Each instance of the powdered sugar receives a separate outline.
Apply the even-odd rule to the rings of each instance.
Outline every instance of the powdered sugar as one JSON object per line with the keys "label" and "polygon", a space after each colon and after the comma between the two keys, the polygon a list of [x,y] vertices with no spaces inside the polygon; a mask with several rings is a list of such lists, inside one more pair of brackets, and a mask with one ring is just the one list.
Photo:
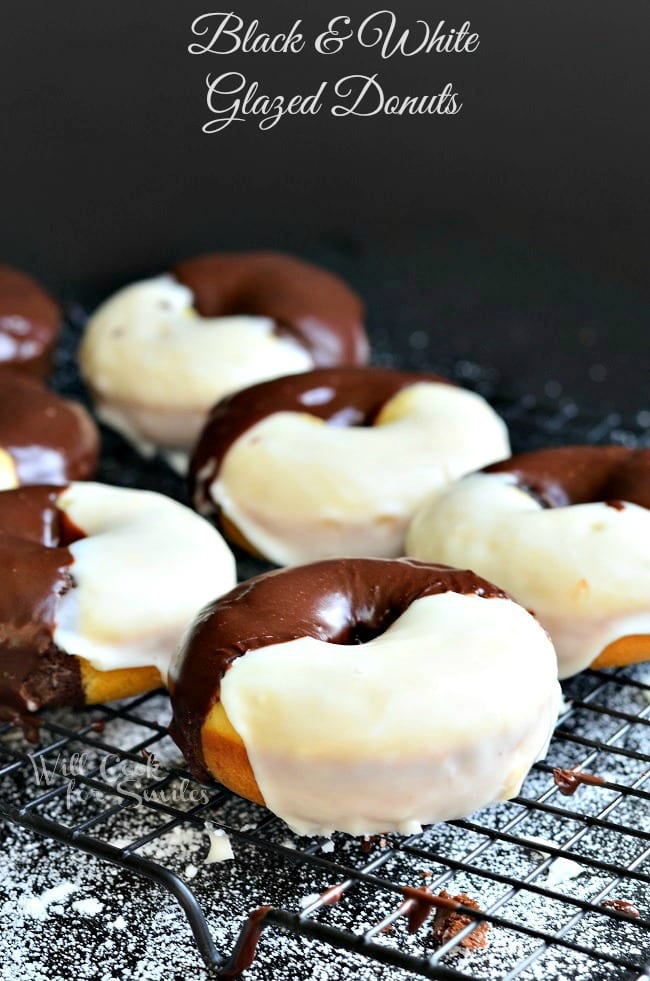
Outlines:
{"label": "powdered sugar", "polygon": [[[409,885],[472,895],[483,910],[509,922],[490,926],[487,949],[471,952],[454,947],[442,956],[442,963],[475,978],[500,979],[533,954],[541,953],[521,975],[526,981],[615,979],[633,976],[610,961],[599,962],[555,945],[546,950],[540,940],[522,929],[552,933],[564,929],[566,938],[609,956],[641,965],[648,952],[647,933],[632,920],[619,920],[608,911],[583,914],[569,899],[599,903],[605,898],[628,899],[648,918],[647,883],[626,876],[618,880],[612,868],[640,860],[639,871],[650,872],[650,860],[642,859],[650,830],[649,810],[641,799],[607,788],[581,786],[570,799],[559,796],[549,769],[583,763],[585,770],[604,775],[615,785],[647,787],[648,763],[606,748],[585,763],[590,750],[583,742],[611,738],[617,748],[634,753],[647,750],[647,728],[595,710],[600,706],[633,715],[649,711],[641,688],[587,676],[570,685],[575,706],[551,745],[548,761],[528,777],[521,799],[544,802],[542,809],[513,803],[485,809],[464,822],[434,826],[408,841],[394,836],[366,842],[337,834],[329,841],[297,838],[261,807],[215,792],[215,801],[192,817],[193,807],[174,802],[180,821],[143,801],[100,820],[90,831],[101,841],[120,848],[153,834],[136,853],[173,871],[190,884],[206,914],[217,949],[228,955],[250,910],[267,903],[326,925],[358,935],[388,919],[393,929],[373,935],[371,943],[417,957],[435,955],[430,920],[411,936],[395,913],[402,899],[398,886]],[[98,977],[168,978],[171,962],[176,976],[205,977],[185,916],[170,894],[125,871],[8,825],[0,864],[3,976],[6,980],[93,981]],[[348,977],[363,981],[395,981],[417,975],[269,927],[263,933],[257,960],[245,977],[254,981],[335,981]],[[38,812],[65,825],[100,814],[120,797],[55,795]],[[150,747],[161,765],[148,770],[143,760],[137,779],[143,788],[166,780],[169,789],[186,777],[173,769],[182,762],[170,741],[160,735]],[[92,741],[133,749],[156,732],[140,722],[114,719]],[[237,860],[207,865],[206,819],[226,830]],[[155,695],[128,713],[153,725],[167,706],[164,697]],[[351,883],[337,903],[323,907],[318,898],[329,886],[346,881],[345,869],[351,870]],[[37,788],[27,771],[21,788],[7,775],[7,790],[34,797]],[[550,890],[554,896],[511,886],[508,878]],[[372,867],[374,886],[354,878],[354,870]],[[577,869],[579,874],[557,876],[557,869]],[[45,730],[44,743],[56,737]]]}

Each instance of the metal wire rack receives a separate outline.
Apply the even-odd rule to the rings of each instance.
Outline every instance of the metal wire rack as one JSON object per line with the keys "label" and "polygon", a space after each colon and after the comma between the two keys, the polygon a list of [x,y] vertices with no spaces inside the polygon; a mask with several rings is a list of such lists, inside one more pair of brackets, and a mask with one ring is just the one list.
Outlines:
{"label": "metal wire rack", "polygon": [[[588,978],[592,981],[635,981],[646,978],[650,947],[650,673],[639,667],[587,672],[565,684],[566,706],[545,761],[534,766],[518,798],[465,819],[427,828],[419,835],[361,841],[337,834],[332,843],[292,836],[277,818],[216,785],[200,787],[170,750],[166,722],[168,702],[160,692],[79,712],[42,712],[39,743],[31,746],[10,723],[0,727],[0,816],[55,842],[78,849],[152,880],[175,896],[186,915],[205,965],[219,977],[232,977],[251,941],[250,914],[261,919],[260,957],[272,966],[268,977],[291,978],[291,967],[267,940],[272,935],[308,937],[327,946],[334,958],[360,954],[354,974],[364,981],[383,963],[396,972],[390,977],[419,976],[447,981]],[[596,419],[566,401],[542,406],[500,394],[476,365],[446,365],[447,372],[487,392],[510,426],[515,448],[584,441],[650,445],[650,435],[636,420]],[[238,858],[239,878],[248,884],[239,897],[215,891],[203,898],[173,862],[152,858],[151,848],[181,828],[204,832],[207,823],[228,833]],[[429,920],[414,934],[407,933],[402,888],[426,886],[436,895],[440,890],[472,896],[481,907],[464,926],[436,945]],[[141,462],[117,436],[106,433],[102,480],[159,489],[182,499],[182,482],[157,461]],[[581,786],[574,797],[562,797],[553,778],[553,767],[577,767],[604,777],[601,786]],[[64,353],[57,374],[58,389],[79,395],[78,382]],[[466,942],[485,923],[489,924],[487,948],[469,949]],[[215,940],[214,923],[226,916],[232,924],[228,942]],[[257,915],[248,897],[267,890],[269,907]],[[638,907],[638,918],[603,903],[622,899]],[[242,577],[258,571],[260,564],[241,560]],[[273,886],[274,870],[281,870],[281,884]],[[130,781],[118,779],[130,763]]]}

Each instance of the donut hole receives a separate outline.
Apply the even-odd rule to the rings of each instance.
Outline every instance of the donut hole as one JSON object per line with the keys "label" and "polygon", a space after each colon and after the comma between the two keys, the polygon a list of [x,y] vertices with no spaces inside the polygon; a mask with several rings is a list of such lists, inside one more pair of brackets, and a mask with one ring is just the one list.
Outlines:
{"label": "donut hole", "polygon": [[358,622],[348,629],[345,634],[345,638],[337,640],[336,643],[347,646],[362,645],[367,643],[384,633],[390,624],[384,623],[380,625],[364,622]]}
{"label": "donut hole", "polygon": [[74,523],[67,512],[63,511],[58,511],[58,544],[63,547],[67,547],[87,537],[86,533]]}

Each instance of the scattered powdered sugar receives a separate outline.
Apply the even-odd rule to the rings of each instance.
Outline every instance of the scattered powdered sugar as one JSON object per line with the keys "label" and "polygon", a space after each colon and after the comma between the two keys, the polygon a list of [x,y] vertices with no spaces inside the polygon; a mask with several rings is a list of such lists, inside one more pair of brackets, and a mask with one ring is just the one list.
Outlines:
{"label": "scattered powdered sugar", "polygon": [[547,847],[558,849],[558,842],[534,836],[526,836],[524,840],[529,847],[538,854],[545,856],[548,854]]}
{"label": "scattered powdered sugar", "polygon": [[95,916],[103,911],[105,905],[93,897],[72,902],[72,908],[79,913],[88,916]]}
{"label": "scattered powdered sugar", "polygon": [[26,915],[39,920],[45,920],[50,913],[58,913],[63,910],[62,902],[67,899],[77,891],[78,887],[75,883],[64,881],[38,895],[30,894],[23,894],[19,899],[20,907]]}
{"label": "scattered powdered sugar", "polygon": [[[142,839],[135,853],[181,877],[192,889],[205,913],[217,949],[228,956],[247,917],[257,906],[268,904],[358,936],[390,919],[392,929],[374,934],[370,943],[415,957],[435,955],[430,918],[411,936],[403,917],[394,918],[402,900],[398,886],[409,885],[473,897],[483,911],[507,919],[509,926],[490,925],[485,950],[452,949],[441,955],[441,964],[471,977],[496,981],[539,952],[520,976],[526,981],[630,981],[640,976],[650,948],[644,929],[605,910],[583,914],[570,898],[595,904],[613,898],[634,903],[645,920],[650,914],[646,883],[627,876],[616,878],[615,867],[639,861],[639,872],[650,873],[650,860],[642,858],[648,841],[625,830],[625,825],[647,835],[650,823],[646,802],[604,787],[580,786],[572,798],[560,797],[548,767],[583,765],[585,771],[607,776],[613,784],[648,786],[648,762],[605,749],[586,760],[590,749],[559,735],[552,741],[547,762],[530,773],[521,797],[534,802],[540,795],[549,808],[529,808],[515,802],[484,809],[465,822],[432,826],[411,840],[392,835],[366,841],[336,834],[330,840],[298,838],[260,807],[224,794],[194,815],[195,802],[173,801],[179,818],[137,801],[96,821],[91,834],[108,845],[124,848]],[[148,880],[7,823],[0,858],[0,977],[5,981],[95,981],[123,977],[146,981],[167,981],[171,977],[207,978],[186,917],[171,894]],[[257,958],[244,977],[245,981],[403,981],[418,975],[270,927],[263,931]],[[587,675],[570,686],[575,708],[562,720],[562,730],[593,742],[615,738],[616,747],[647,755],[647,728],[579,705],[579,699],[632,715],[647,709],[643,689],[609,683],[600,691],[598,676]],[[37,813],[69,826],[109,810],[119,798],[87,793],[52,796]],[[98,737],[110,746],[137,747],[153,733],[145,724],[111,719]],[[553,934],[565,929],[566,939],[637,965],[636,970],[593,959],[518,931],[517,926]],[[138,774],[143,788],[165,778],[164,768],[180,765],[178,753],[162,738],[150,747],[161,766]],[[17,802],[36,795],[28,770],[0,777],[0,794]],[[372,867],[374,886],[352,879],[338,902],[322,906],[322,892],[351,878],[344,871]],[[237,861],[208,862],[214,834],[222,848],[227,837]],[[157,722],[153,698],[133,710],[134,717]],[[552,896],[512,887],[505,877],[550,890]],[[598,815],[607,808],[607,826],[598,826]],[[544,848],[568,853],[559,857]]]}

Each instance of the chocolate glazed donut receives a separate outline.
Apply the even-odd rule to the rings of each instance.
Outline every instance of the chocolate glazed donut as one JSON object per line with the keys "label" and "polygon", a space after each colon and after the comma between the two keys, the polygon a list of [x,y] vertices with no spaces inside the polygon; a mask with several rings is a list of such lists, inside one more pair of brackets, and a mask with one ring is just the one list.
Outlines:
{"label": "chocolate glazed donut", "polygon": [[310,414],[334,426],[371,426],[386,402],[406,387],[423,382],[453,384],[437,374],[401,371],[376,367],[324,369],[265,382],[224,399],[213,408],[193,455],[190,470],[190,491],[196,508],[204,513],[214,508],[209,490],[230,447],[248,430],[267,416],[279,412],[301,412]]}
{"label": "chocolate glazed donut", "polygon": [[66,400],[42,387],[40,383],[12,369],[0,367],[0,458],[5,452],[12,459],[16,479],[8,484],[64,483],[68,481],[89,479],[95,472],[99,450],[99,436],[94,422],[81,404]]}
{"label": "chocolate glazed donut", "polygon": [[79,538],[79,532],[55,506],[62,487],[39,486],[0,493],[0,623],[3,627],[0,639],[0,714],[16,719],[44,705],[84,705],[84,700],[78,660],[57,649],[53,639],[57,601],[72,587],[71,567],[74,559],[67,546]]}
{"label": "chocolate glazed donut", "polygon": [[0,265],[0,364],[7,363],[44,380],[50,370],[52,353],[60,333],[61,321],[61,311],[56,301],[29,276],[6,265]]}
{"label": "chocolate glazed donut", "polygon": [[202,728],[209,712],[220,699],[221,681],[232,662],[252,650],[305,637],[342,645],[363,643],[384,632],[417,599],[451,591],[488,598],[508,598],[506,593],[471,572],[414,560],[358,559],[324,560],[307,566],[266,573],[241,584],[203,610],[186,639],[178,661],[180,668],[172,686],[173,720],[170,731],[197,779],[209,781],[202,743]]}
{"label": "chocolate glazed donut", "polygon": [[195,306],[201,316],[210,317],[240,315],[265,316],[275,321],[278,330],[288,332],[309,351],[316,367],[366,364],[369,356],[368,342],[363,326],[364,309],[360,299],[337,276],[287,255],[267,252],[252,252],[236,254],[213,254],[192,258],[179,263],[171,270],[172,274],[193,292]]}
{"label": "chocolate glazed donut", "polygon": [[520,489],[527,491],[545,507],[552,508],[587,503],[602,502],[617,506],[626,501],[650,509],[650,449],[634,449],[618,446],[572,446],[520,454],[485,468],[484,473],[508,473],[514,475]]}

